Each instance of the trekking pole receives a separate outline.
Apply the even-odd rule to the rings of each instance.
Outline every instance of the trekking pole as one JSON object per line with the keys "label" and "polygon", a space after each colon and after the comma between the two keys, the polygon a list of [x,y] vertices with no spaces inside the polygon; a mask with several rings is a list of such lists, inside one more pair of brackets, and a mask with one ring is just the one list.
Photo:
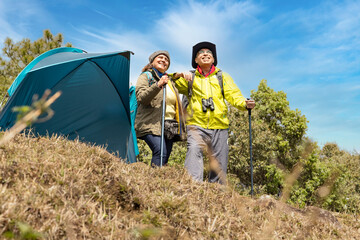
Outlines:
{"label": "trekking pole", "polygon": [[163,152],[164,148],[164,123],[165,119],[166,101],[166,85],[167,84],[163,85],[163,99],[162,114],[161,131],[161,139],[160,152],[161,150],[160,157],[160,166],[161,168],[163,164],[163,160],[164,154]]}
{"label": "trekking pole", "polygon": [[[253,197],[253,192],[254,194],[253,187],[253,170],[252,153],[252,138],[251,121],[251,109],[248,109],[249,121],[249,146],[250,160],[251,176],[251,197]],[[247,100],[250,100],[250,98],[247,98]]]}

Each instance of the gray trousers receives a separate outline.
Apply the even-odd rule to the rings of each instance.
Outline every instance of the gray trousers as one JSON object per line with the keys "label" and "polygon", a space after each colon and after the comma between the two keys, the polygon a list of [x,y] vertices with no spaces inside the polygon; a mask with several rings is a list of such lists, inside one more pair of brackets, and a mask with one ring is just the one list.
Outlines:
{"label": "gray trousers", "polygon": [[226,184],[226,175],[228,160],[228,156],[229,150],[227,142],[228,138],[228,129],[206,129],[196,126],[191,125],[187,127],[187,152],[185,160],[185,167],[194,180],[203,181],[203,173],[204,169],[203,156],[203,150],[207,151],[209,155],[210,165],[211,170],[209,176],[209,182],[218,182],[222,184]]}

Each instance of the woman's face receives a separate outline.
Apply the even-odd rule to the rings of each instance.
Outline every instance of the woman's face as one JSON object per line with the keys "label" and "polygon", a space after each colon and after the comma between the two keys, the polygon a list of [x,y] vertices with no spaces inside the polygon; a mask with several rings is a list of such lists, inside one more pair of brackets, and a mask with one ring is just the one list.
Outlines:
{"label": "woman's face", "polygon": [[153,61],[152,64],[154,68],[155,68],[162,73],[163,73],[168,69],[169,65],[169,60],[167,56],[162,54],[158,55]]}

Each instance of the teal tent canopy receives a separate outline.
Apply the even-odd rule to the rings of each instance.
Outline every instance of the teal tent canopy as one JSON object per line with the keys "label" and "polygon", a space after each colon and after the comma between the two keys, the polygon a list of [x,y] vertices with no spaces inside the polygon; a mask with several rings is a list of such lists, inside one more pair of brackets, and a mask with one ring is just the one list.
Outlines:
{"label": "teal tent canopy", "polygon": [[78,139],[82,141],[104,146],[110,151],[117,154],[128,162],[136,162],[133,140],[131,130],[131,124],[129,100],[129,83],[130,51],[109,53],[87,53],[80,49],[63,47],[51,50],[34,59],[17,77],[8,91],[10,97],[0,115],[0,128],[4,130],[12,127],[15,123],[17,113],[12,111],[13,107],[18,106],[31,105],[33,97],[36,94],[41,97],[46,89],[50,89],[53,94],[60,90],[62,94],[51,106],[55,113],[51,119],[42,123],[36,123],[31,126],[34,132],[40,135],[47,135],[58,134],[63,135],[70,139]]}

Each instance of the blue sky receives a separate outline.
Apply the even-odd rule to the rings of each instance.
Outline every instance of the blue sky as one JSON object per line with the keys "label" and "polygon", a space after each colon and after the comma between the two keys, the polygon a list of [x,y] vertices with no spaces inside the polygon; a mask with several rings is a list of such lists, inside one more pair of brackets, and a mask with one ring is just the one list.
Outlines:
{"label": "blue sky", "polygon": [[204,40],[214,42],[217,46],[218,66],[231,75],[245,96],[249,96],[251,90],[256,90],[261,80],[266,79],[269,86],[276,91],[285,91],[292,110],[299,109],[309,121],[307,135],[321,146],[327,142],[336,142],[341,149],[360,152],[360,1],[314,0],[295,1],[271,0],[237,1],[231,0],[199,1],[194,0],[172,1],[168,0],[148,1],[108,0],[104,1],[86,0],[0,0],[0,45],[1,49],[6,36],[18,41],[25,37],[35,40],[41,37],[43,29],[50,29],[53,34],[63,33],[66,42],[70,42],[76,47],[91,52],[108,52],[130,50],[136,54],[131,57],[131,80],[134,84],[141,69],[147,62],[148,56],[154,51],[161,49],[169,50],[171,57],[170,72],[190,70],[191,66],[191,50],[193,45]]}

